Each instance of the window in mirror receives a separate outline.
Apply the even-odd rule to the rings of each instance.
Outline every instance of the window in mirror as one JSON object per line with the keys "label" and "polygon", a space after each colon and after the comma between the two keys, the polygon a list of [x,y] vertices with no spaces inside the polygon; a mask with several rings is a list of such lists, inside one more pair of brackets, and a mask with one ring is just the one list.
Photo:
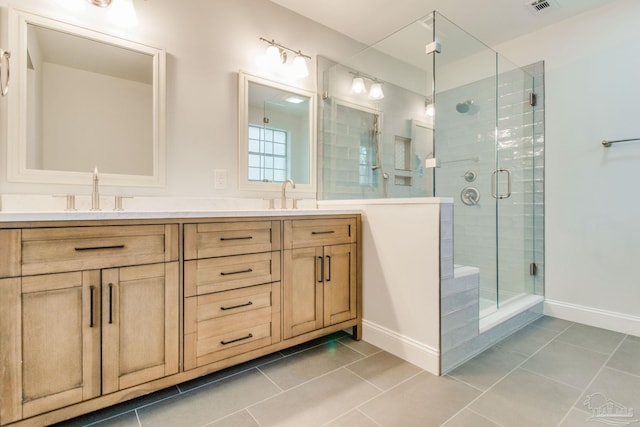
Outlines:
{"label": "window in mirror", "polygon": [[249,190],[279,190],[282,182],[292,178],[296,183],[296,190],[306,192],[315,192],[315,98],[313,93],[246,74],[240,72],[239,151],[239,188]]}

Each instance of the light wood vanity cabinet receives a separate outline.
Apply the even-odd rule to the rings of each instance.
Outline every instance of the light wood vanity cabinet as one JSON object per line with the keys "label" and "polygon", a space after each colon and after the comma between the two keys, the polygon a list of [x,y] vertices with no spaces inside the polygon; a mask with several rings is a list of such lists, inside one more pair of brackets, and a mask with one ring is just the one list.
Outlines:
{"label": "light wood vanity cabinet", "polygon": [[252,221],[246,222],[191,224],[184,225],[185,258],[184,271],[185,301],[184,362],[186,370],[202,366],[246,352],[278,343],[281,339],[280,304],[280,221]]}
{"label": "light wood vanity cabinet", "polygon": [[30,417],[164,377],[178,372],[179,338],[179,302],[178,225],[143,226],[34,228],[20,230],[19,244],[13,249],[19,253],[21,276],[0,282],[0,337],[2,366],[0,420],[2,424]]}
{"label": "light wood vanity cabinet", "polygon": [[356,214],[341,215],[149,220],[100,220],[47,223],[0,223],[0,425],[40,426],[58,422],[167,387],[350,327],[357,339],[361,339],[360,216]]}
{"label": "light wood vanity cabinet", "polygon": [[284,339],[289,338],[357,318],[357,234],[356,219],[306,219],[284,221],[284,273],[283,277],[284,295]]}

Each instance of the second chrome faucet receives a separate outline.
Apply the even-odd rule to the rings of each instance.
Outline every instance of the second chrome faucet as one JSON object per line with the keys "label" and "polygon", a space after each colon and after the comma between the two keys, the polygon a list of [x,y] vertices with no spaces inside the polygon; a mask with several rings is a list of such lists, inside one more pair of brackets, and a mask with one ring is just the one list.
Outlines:
{"label": "second chrome faucet", "polygon": [[291,184],[291,188],[295,190],[295,182],[291,179],[287,179],[282,183],[281,202],[281,209],[287,209],[286,192],[286,187],[288,183]]}

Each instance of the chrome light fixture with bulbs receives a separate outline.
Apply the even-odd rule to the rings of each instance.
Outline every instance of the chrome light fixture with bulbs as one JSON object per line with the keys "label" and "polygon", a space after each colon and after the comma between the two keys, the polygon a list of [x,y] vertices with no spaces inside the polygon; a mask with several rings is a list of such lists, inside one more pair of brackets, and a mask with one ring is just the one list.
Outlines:
{"label": "chrome light fixture with bulbs", "polygon": [[381,82],[377,79],[375,77],[369,76],[360,72],[349,72],[354,75],[351,86],[351,92],[354,94],[362,94],[367,92],[365,80],[368,80],[372,82],[368,92],[368,99],[373,100],[380,100],[384,98],[384,94]]}
{"label": "chrome light fixture with bulbs", "polygon": [[138,23],[137,15],[133,4],[133,0],[58,0],[59,3],[67,9],[76,12],[81,12],[84,10],[87,3],[100,8],[106,8],[108,18],[115,24],[122,27],[135,27]]}
{"label": "chrome light fixture with bulbs", "polygon": [[[291,77],[298,78],[308,77],[309,73],[306,60],[311,58],[310,56],[303,54],[301,50],[295,50],[285,46],[272,40],[261,37],[259,39],[269,44],[263,56],[256,58],[259,65],[270,71],[283,72]],[[295,56],[290,65],[287,64],[288,57],[287,52],[293,53]]]}

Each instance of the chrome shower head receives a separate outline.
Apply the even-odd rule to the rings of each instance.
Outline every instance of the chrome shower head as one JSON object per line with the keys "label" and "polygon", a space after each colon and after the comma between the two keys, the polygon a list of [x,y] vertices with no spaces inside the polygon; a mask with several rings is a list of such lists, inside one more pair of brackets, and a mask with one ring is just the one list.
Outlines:
{"label": "chrome shower head", "polygon": [[470,109],[473,104],[473,100],[468,100],[463,102],[459,102],[456,106],[456,111],[459,113],[463,114],[468,113]]}

